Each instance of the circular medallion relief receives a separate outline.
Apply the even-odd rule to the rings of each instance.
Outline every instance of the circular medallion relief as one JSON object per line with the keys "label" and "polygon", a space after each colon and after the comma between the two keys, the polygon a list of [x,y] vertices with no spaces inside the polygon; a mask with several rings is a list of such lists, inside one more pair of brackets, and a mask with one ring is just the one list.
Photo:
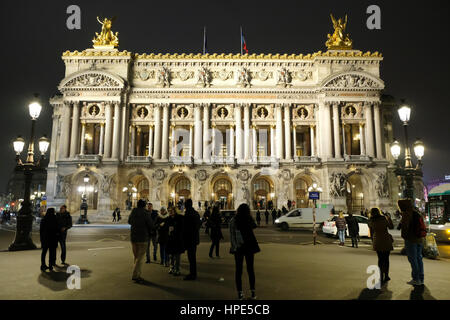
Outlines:
{"label": "circular medallion relief", "polygon": [[96,116],[100,113],[100,109],[98,105],[93,105],[89,107],[89,111],[88,111],[91,116]]}
{"label": "circular medallion relief", "polygon": [[147,117],[149,112],[148,112],[147,108],[143,107],[139,107],[137,111],[137,115],[141,118],[145,118]]}

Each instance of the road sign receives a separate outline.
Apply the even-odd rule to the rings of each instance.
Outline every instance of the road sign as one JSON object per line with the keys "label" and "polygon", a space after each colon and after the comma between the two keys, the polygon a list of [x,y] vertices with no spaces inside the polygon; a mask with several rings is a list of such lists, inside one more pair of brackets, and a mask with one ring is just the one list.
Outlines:
{"label": "road sign", "polygon": [[318,192],[309,192],[309,199],[312,200],[319,200],[320,198],[320,193]]}

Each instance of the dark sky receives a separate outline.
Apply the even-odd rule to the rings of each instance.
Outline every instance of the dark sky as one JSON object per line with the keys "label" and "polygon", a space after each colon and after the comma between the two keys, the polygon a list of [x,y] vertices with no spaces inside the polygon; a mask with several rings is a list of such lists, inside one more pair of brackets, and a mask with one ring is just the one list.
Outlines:
{"label": "dark sky", "polygon": [[[101,30],[95,16],[118,16],[112,31],[119,31],[120,49],[140,53],[197,53],[202,51],[203,25],[208,27],[208,52],[238,53],[240,49],[239,26],[243,26],[246,40],[250,53],[312,53],[320,50],[325,51],[326,34],[332,32],[330,12],[338,16],[349,15],[348,31],[353,39],[355,49],[383,52],[384,59],[380,75],[386,84],[385,92],[399,98],[405,98],[413,108],[410,126],[410,140],[421,137],[425,144],[424,171],[425,181],[438,178],[450,173],[450,132],[448,124],[450,119],[449,60],[447,51],[450,28],[450,1],[342,1],[246,1],[121,1],[27,1],[0,1],[1,27],[1,76],[2,92],[0,96],[1,115],[0,120],[0,145],[3,155],[0,159],[0,192],[6,191],[6,184],[14,166],[14,154],[11,142],[19,134],[29,139],[30,123],[27,106],[34,93],[39,92],[42,98],[43,110],[37,126],[38,137],[44,134],[51,135],[51,108],[47,100],[57,92],[57,86],[64,76],[64,66],[60,55],[66,50],[82,50],[92,47],[93,33]],[[369,30],[366,26],[366,8],[373,3],[379,5],[382,13],[382,30]],[[81,30],[70,30],[66,29],[67,7],[73,4],[80,5],[82,16]],[[397,117],[394,122],[397,137],[402,138],[399,121]]]}

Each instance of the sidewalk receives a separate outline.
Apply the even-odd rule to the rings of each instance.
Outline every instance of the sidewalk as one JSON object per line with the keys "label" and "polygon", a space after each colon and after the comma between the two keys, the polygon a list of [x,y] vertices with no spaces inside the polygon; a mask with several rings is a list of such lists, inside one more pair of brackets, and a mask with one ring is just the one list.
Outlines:
{"label": "sidewalk", "polygon": [[[81,290],[68,290],[66,286],[67,275],[63,269],[53,273],[41,273],[39,269],[40,263],[40,250],[13,252],[0,252],[0,269],[6,271],[0,274],[0,299],[62,299],[66,300],[79,299],[95,300],[102,299],[206,299],[230,300],[236,298],[234,279],[234,258],[229,253],[229,242],[221,243],[221,259],[212,259],[208,257],[209,243],[201,243],[197,252],[198,268],[198,280],[190,282],[168,274],[168,269],[156,263],[144,264],[142,276],[148,281],[142,285],[131,282],[132,259],[131,246],[128,241],[112,241],[68,243],[68,262],[77,265],[81,268]],[[414,299],[450,299],[450,272],[449,274],[450,261],[424,259],[426,285],[423,289],[413,288],[405,283],[410,280],[410,266],[406,257],[399,255],[399,249],[395,249],[391,256],[391,280],[386,287],[375,291],[367,289],[367,280],[370,275],[365,272],[369,266],[378,264],[376,254],[369,248],[338,247],[337,245],[292,245],[269,243],[261,243],[261,252],[255,256],[256,288],[259,299],[289,300],[330,299],[391,299],[395,300]],[[187,257],[183,253],[181,267],[182,275],[186,275],[188,271]],[[243,285],[248,296],[248,280],[244,269]]]}

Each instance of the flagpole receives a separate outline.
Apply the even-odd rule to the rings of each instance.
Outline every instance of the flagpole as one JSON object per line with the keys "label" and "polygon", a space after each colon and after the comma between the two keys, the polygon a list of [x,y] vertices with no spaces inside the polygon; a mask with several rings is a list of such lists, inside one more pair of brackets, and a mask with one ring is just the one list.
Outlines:
{"label": "flagpole", "polygon": [[241,55],[243,55],[243,51],[242,42],[243,42],[242,35],[242,25],[240,28],[240,51]]}

